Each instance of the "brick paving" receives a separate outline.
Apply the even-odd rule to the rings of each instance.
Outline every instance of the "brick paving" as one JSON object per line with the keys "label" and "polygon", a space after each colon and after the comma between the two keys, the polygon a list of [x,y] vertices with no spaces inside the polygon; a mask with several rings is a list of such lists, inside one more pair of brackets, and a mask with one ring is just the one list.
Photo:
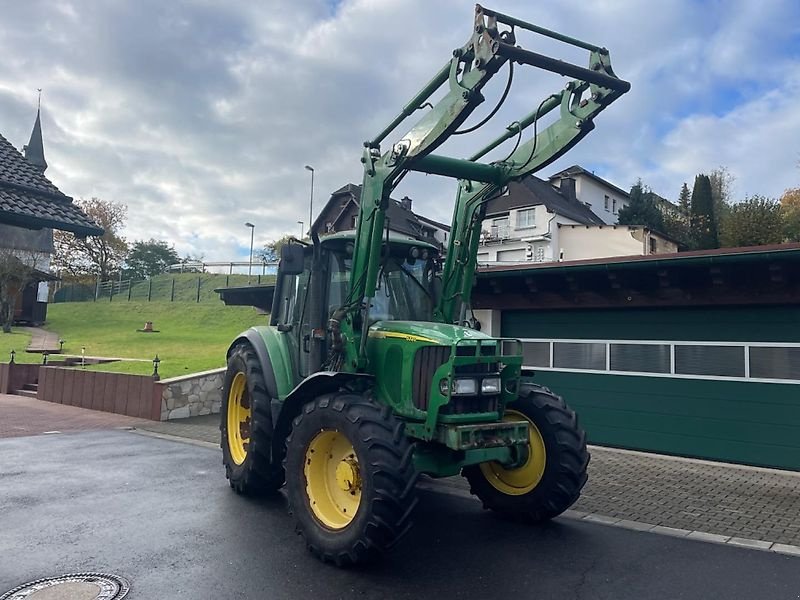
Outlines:
{"label": "brick paving", "polygon": [[[800,546],[800,473],[786,472],[672,458],[648,454],[593,447],[588,482],[580,499],[572,508],[576,511],[609,517],[609,523],[620,519],[667,528],[708,533],[720,536],[753,539]],[[147,422],[138,427],[145,430],[219,444],[219,414],[161,423]],[[436,483],[463,491],[467,490],[466,482],[457,476]]]}
{"label": "brick paving", "polygon": [[119,427],[134,427],[143,423],[141,419],[110,413],[90,410],[73,406],[63,405],[15,395],[0,394],[0,438],[17,437],[35,435],[56,431],[61,432],[114,428]]}
{"label": "brick paving", "polygon": [[140,424],[137,429],[163,434],[187,438],[216,444],[220,444],[220,432],[219,428],[220,418],[219,414],[214,414],[159,422],[151,421]]}

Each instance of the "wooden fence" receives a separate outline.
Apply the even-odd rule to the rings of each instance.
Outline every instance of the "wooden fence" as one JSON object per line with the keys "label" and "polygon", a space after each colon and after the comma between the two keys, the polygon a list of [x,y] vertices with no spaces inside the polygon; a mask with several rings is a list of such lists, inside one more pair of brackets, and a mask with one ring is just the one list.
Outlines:
{"label": "wooden fence", "polygon": [[161,420],[162,385],[147,376],[88,371],[67,368],[40,366],[39,370],[38,391],[38,399],[63,404],[154,420]]}

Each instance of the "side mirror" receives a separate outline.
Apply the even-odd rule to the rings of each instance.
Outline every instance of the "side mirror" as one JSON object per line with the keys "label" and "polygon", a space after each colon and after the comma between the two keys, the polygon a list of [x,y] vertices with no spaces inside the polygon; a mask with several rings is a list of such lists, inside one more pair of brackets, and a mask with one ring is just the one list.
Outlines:
{"label": "side mirror", "polygon": [[288,243],[281,248],[281,254],[278,269],[280,274],[298,275],[304,272],[304,247],[299,244]]}

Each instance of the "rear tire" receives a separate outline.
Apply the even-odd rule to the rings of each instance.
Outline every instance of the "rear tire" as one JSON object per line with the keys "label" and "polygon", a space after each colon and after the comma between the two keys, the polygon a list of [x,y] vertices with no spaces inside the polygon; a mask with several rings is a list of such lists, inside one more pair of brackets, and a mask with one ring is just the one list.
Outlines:
{"label": "rear tire", "polygon": [[393,547],[411,526],[411,514],[417,502],[415,487],[417,476],[413,463],[413,447],[404,433],[404,424],[395,418],[389,408],[377,406],[362,395],[347,393],[336,393],[322,396],[306,404],[294,421],[291,433],[287,439],[287,451],[285,463],[289,508],[295,519],[297,532],[303,537],[309,550],[321,560],[343,566],[364,562]]}
{"label": "rear tire", "polygon": [[569,508],[580,497],[580,492],[587,480],[587,468],[590,457],[586,447],[585,433],[578,425],[577,416],[561,398],[538,386],[523,386],[518,400],[508,405],[506,417],[517,420],[524,419],[529,422],[530,446],[528,457],[515,468],[505,468],[495,461],[463,468],[462,473],[470,484],[471,492],[483,502],[485,508],[515,519],[531,522],[545,521],[554,518]]}
{"label": "rear tire", "polygon": [[235,347],[229,358],[224,382],[220,417],[221,445],[226,475],[232,488],[238,493],[252,494],[274,492],[284,484],[284,473],[280,464],[274,466],[272,458],[272,446],[273,428],[270,403],[262,368],[257,356],[249,344],[240,344]]}

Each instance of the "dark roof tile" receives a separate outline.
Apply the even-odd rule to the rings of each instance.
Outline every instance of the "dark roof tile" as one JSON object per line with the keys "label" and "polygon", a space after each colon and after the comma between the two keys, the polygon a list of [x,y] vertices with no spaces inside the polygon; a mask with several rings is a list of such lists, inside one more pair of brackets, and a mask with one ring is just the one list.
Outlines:
{"label": "dark roof tile", "polygon": [[486,212],[487,217],[507,212],[512,209],[541,205],[545,206],[548,212],[555,213],[575,221],[580,224],[601,224],[605,223],[594,212],[581,202],[567,198],[549,183],[531,175],[518,182],[512,182],[509,186],[508,194],[489,201]]}
{"label": "dark roof tile", "polygon": [[81,235],[102,235],[103,231],[76,205],[70,197],[66,196],[16,150],[4,137],[0,134],[0,222],[32,229],[46,227],[68,231]]}

